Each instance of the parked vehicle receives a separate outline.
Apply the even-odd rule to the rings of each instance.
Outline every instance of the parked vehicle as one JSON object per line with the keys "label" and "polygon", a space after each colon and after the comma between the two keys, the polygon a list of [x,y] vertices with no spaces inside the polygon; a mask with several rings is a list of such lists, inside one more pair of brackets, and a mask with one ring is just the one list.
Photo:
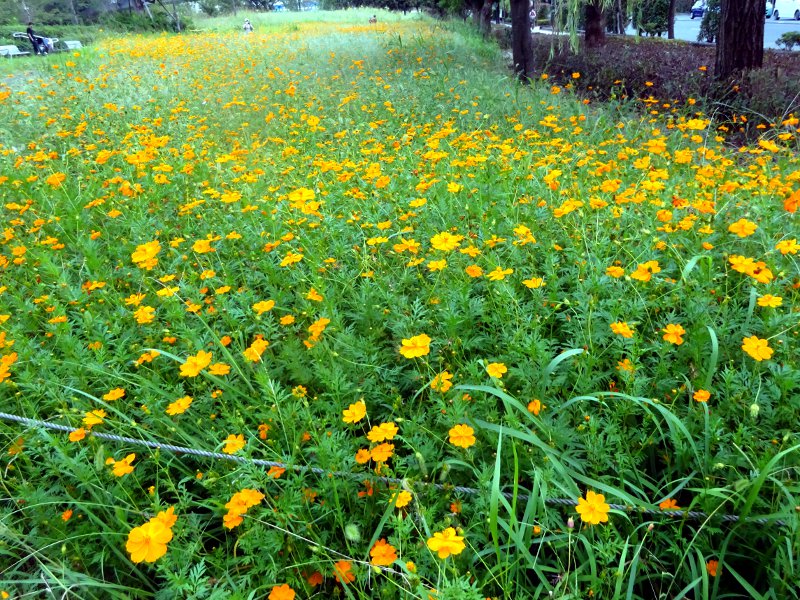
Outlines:
{"label": "parked vehicle", "polygon": [[800,0],[774,0],[773,6],[772,17],[776,20],[780,20],[781,18],[788,19],[794,19],[800,21]]}
{"label": "parked vehicle", "polygon": [[707,7],[705,0],[697,0],[693,5],[691,9],[691,19],[697,18],[702,18],[704,14]]}
{"label": "parked vehicle", "polygon": [[772,16],[774,8],[774,4],[771,0],[766,3],[766,11],[765,18],[770,19]]}

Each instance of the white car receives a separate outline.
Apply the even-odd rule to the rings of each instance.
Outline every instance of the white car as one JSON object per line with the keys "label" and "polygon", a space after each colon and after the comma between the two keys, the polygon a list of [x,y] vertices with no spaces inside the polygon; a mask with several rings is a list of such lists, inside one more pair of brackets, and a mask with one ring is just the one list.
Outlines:
{"label": "white car", "polygon": [[772,16],[775,20],[780,20],[781,18],[788,19],[794,19],[800,21],[800,0],[775,0],[773,7]]}

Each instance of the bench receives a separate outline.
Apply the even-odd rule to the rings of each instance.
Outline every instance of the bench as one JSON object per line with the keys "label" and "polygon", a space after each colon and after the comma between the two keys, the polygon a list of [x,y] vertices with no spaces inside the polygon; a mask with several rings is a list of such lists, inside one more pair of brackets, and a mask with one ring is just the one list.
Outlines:
{"label": "bench", "polygon": [[31,53],[27,51],[20,51],[17,46],[13,45],[0,45],[0,56],[3,56],[7,58],[13,58],[15,57],[28,55]]}
{"label": "bench", "polygon": [[65,47],[59,50],[67,51],[78,50],[84,48],[81,42],[77,40],[66,40],[60,43]]}

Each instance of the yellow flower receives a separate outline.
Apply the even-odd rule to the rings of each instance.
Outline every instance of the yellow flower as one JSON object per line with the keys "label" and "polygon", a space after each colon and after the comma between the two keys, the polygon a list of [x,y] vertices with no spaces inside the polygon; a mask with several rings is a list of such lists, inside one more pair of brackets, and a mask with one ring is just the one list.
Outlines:
{"label": "yellow flower", "polygon": [[409,359],[424,356],[429,354],[431,338],[425,334],[421,334],[407,339],[403,339],[401,348],[399,350],[402,356]]}
{"label": "yellow flower", "polygon": [[608,276],[616,278],[622,277],[625,273],[624,269],[618,266],[608,266],[605,272]]}
{"label": "yellow flower", "polygon": [[367,438],[374,443],[383,442],[394,438],[398,431],[398,427],[392,422],[387,422],[373,427],[367,435]]}
{"label": "yellow flower", "polygon": [[782,297],[766,294],[758,299],[757,304],[762,307],[776,308],[782,305]]}
{"label": "yellow flower", "polygon": [[154,519],[139,527],[133,529],[129,534],[126,545],[126,549],[131,556],[131,560],[135,563],[146,562],[153,563],[166,553],[167,549],[167,543],[172,539],[173,535],[171,529],[165,526],[161,521]]}
{"label": "yellow flower", "polygon": [[625,338],[632,338],[634,333],[633,329],[625,322],[617,322],[609,324],[613,333],[617,334]]}
{"label": "yellow flower", "polygon": [[134,468],[132,464],[136,457],[135,453],[131,453],[123,459],[119,461],[115,461],[112,457],[106,460],[106,464],[113,465],[112,473],[117,477],[121,477],[130,473],[133,472]]}
{"label": "yellow flower", "polygon": [[586,498],[579,498],[576,510],[581,517],[582,521],[590,525],[594,525],[608,521],[608,513],[610,509],[609,505],[605,503],[605,499],[602,494],[598,494],[592,491],[587,491]]}
{"label": "yellow flower", "polygon": [[324,300],[324,298],[313,286],[306,296],[306,299],[318,302],[320,302]]}
{"label": "yellow flower", "polygon": [[404,507],[409,504],[412,500],[412,495],[410,492],[403,490],[396,495],[394,503],[396,508],[400,508]]}
{"label": "yellow flower", "polygon": [[171,529],[177,521],[177,517],[174,513],[174,507],[170,507],[165,511],[160,511],[152,520],[157,520],[161,522],[164,526]]}
{"label": "yellow flower", "polygon": [[74,442],[80,441],[84,439],[86,435],[86,431],[83,427],[70,432],[69,437],[69,441]]}
{"label": "yellow flower", "polygon": [[257,303],[252,306],[257,315],[261,315],[262,313],[270,311],[275,306],[275,302],[272,300],[268,300],[266,301],[261,301]]}
{"label": "yellow flower", "polygon": [[747,237],[753,234],[757,230],[757,225],[754,223],[745,219],[740,219],[740,220],[732,224],[728,227],[728,231],[735,234],[741,238]]}
{"label": "yellow flower", "polygon": [[537,289],[545,285],[544,278],[531,278],[522,281],[523,285],[524,285],[530,289]]}
{"label": "yellow flower", "polygon": [[775,351],[769,347],[768,340],[758,338],[756,335],[743,339],[742,349],[756,361],[769,360]]}
{"label": "yellow flower", "polygon": [[502,363],[491,363],[486,366],[486,371],[491,377],[500,379],[508,370],[506,366]]}
{"label": "yellow flower", "polygon": [[513,269],[503,269],[499,266],[485,276],[492,281],[504,280],[507,275],[513,274]]}
{"label": "yellow flower", "polygon": [[263,353],[269,345],[268,341],[261,338],[256,338],[248,348],[243,351],[243,355],[251,362],[259,362]]}
{"label": "yellow flower", "polygon": [[430,240],[432,247],[437,250],[447,252],[451,251],[458,247],[464,238],[462,235],[454,235],[447,232],[443,232],[433,236]]}
{"label": "yellow flower", "polygon": [[224,363],[215,363],[210,366],[208,372],[212,375],[219,376],[223,376],[229,374],[231,370],[230,366]]}
{"label": "yellow flower", "polygon": [[358,402],[351,404],[348,408],[343,411],[343,421],[346,423],[356,423],[362,420],[366,415],[366,407],[363,400],[359,400]]}
{"label": "yellow flower", "polygon": [[355,456],[355,459],[358,464],[365,464],[371,460],[371,454],[369,450],[363,448],[358,450]]}
{"label": "yellow flower", "polygon": [[394,444],[382,443],[377,446],[371,450],[371,457],[375,462],[382,463],[387,461],[393,454],[394,448]]}
{"label": "yellow flower", "polygon": [[194,356],[189,356],[180,368],[180,375],[184,377],[195,377],[212,362],[212,354],[201,350]]}
{"label": "yellow flower", "polygon": [[547,407],[538,399],[533,399],[527,406],[527,410],[533,414],[534,416],[538,416],[542,409]]}
{"label": "yellow flower", "polygon": [[430,385],[433,390],[442,393],[446,393],[452,386],[452,381],[453,375],[447,371],[443,371],[434,377]]}
{"label": "yellow flower", "polygon": [[457,447],[468,448],[475,444],[476,440],[473,428],[465,424],[458,424],[449,430],[449,439],[450,443]]}
{"label": "yellow flower", "polygon": [[678,324],[668,324],[662,331],[664,332],[663,339],[672,344],[681,345],[684,341],[682,337],[686,332],[682,326]]}
{"label": "yellow flower", "polygon": [[189,408],[193,401],[192,397],[188,396],[185,396],[180,398],[169,404],[165,412],[167,414],[172,416],[184,413]]}
{"label": "yellow flower", "polygon": [[440,559],[445,559],[450,556],[460,554],[466,547],[462,536],[458,536],[454,528],[450,527],[441,532],[435,532],[432,538],[427,540],[427,545],[430,550],[437,553]]}
{"label": "yellow flower", "polygon": [[102,398],[107,401],[113,401],[124,397],[126,392],[124,388],[114,388],[104,395],[103,394]]}
{"label": "yellow flower", "polygon": [[142,306],[135,311],[134,316],[138,324],[149,324],[154,320],[155,316],[155,308],[148,306]]}
{"label": "yellow flower", "polygon": [[82,423],[88,428],[101,424],[106,416],[106,412],[101,409],[99,410],[94,410],[86,413]]}
{"label": "yellow flower", "polygon": [[693,399],[698,402],[703,403],[708,401],[711,395],[709,391],[702,389],[698,389],[700,390],[695,391],[693,395]]}
{"label": "yellow flower", "polygon": [[233,454],[244,448],[246,443],[242,434],[235,435],[231,433],[226,439],[222,452],[229,454]]}

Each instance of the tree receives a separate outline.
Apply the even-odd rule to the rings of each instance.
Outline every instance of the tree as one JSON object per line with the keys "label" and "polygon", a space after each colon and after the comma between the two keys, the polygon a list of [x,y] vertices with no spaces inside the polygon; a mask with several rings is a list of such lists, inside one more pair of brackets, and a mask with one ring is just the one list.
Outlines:
{"label": "tree", "polygon": [[528,82],[533,74],[534,69],[530,18],[529,14],[530,6],[530,0],[510,0],[511,14],[512,36],[512,55],[515,75],[524,83]]}
{"label": "tree", "polygon": [[764,52],[764,18],[766,7],[766,0],[721,0],[715,74],[718,79],[726,79],[738,71],[762,67]]}
{"label": "tree", "polygon": [[586,5],[585,11],[586,19],[584,40],[586,48],[592,48],[604,45],[606,40],[605,31],[606,30],[603,0],[590,0]]}

